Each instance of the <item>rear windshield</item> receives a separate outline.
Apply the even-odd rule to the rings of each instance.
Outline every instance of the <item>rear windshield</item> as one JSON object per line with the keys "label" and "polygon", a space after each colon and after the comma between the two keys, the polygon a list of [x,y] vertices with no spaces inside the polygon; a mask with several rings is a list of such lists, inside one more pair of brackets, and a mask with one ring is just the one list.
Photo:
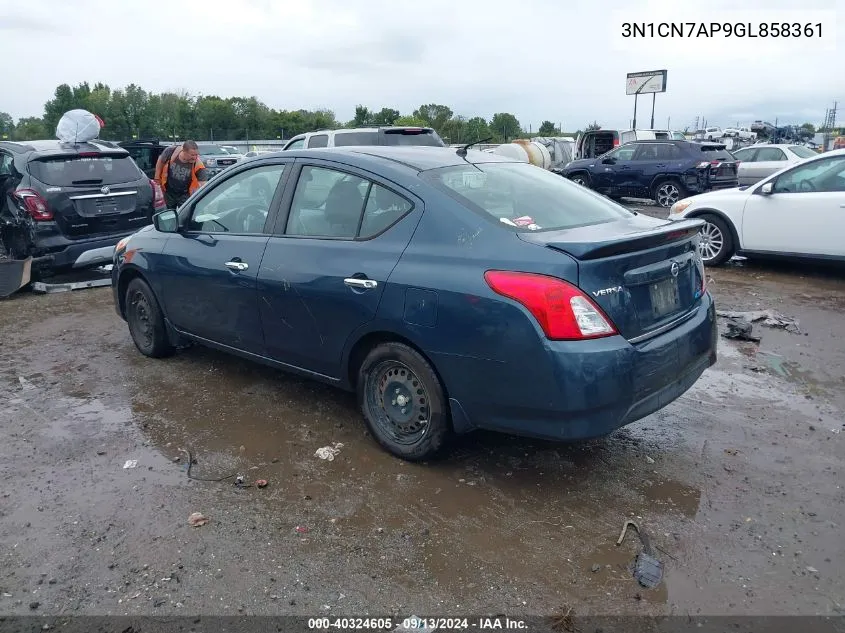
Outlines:
{"label": "rear windshield", "polygon": [[446,145],[434,130],[404,129],[406,130],[385,130],[384,134],[385,140],[385,145],[392,146],[432,146],[441,147]]}
{"label": "rear windshield", "polygon": [[707,160],[720,160],[731,161],[735,160],[732,154],[723,146],[717,146],[699,145],[701,151],[706,154]]}
{"label": "rear windshield", "polygon": [[200,144],[198,147],[199,153],[203,155],[222,154],[227,154],[227,152],[220,147],[216,145],[204,145]]}
{"label": "rear windshield", "polygon": [[815,151],[803,146],[789,146],[788,150],[789,149],[792,153],[801,158],[808,158],[813,157],[819,155]]}
{"label": "rear windshield", "polygon": [[43,184],[58,186],[91,185],[111,185],[135,181],[144,176],[134,161],[129,156],[123,157],[99,156],[93,157],[63,156],[51,158],[36,160],[29,163],[29,169],[32,176]]}
{"label": "rear windshield", "polygon": [[344,146],[367,146],[378,145],[378,133],[373,131],[368,132],[347,132],[335,134],[334,143],[335,147]]}
{"label": "rear windshield", "polygon": [[608,222],[632,216],[630,212],[606,198],[545,169],[524,163],[489,163],[476,165],[468,164],[423,172],[423,177],[468,208],[484,214],[516,231],[558,230]]}

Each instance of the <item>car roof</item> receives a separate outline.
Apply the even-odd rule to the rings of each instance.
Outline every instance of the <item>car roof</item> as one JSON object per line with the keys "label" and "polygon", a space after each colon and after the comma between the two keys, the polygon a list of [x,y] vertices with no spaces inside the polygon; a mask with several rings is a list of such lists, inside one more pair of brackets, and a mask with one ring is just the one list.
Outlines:
{"label": "car roof", "polygon": [[[445,167],[456,166],[468,163],[476,164],[487,163],[512,163],[519,162],[502,156],[471,149],[467,151],[466,159],[460,156],[455,148],[445,147],[413,146],[348,146],[337,148],[303,149],[285,151],[283,155],[298,158],[315,158],[330,160],[341,158],[350,159],[354,163],[365,162],[369,159],[378,159],[402,165],[417,171],[423,171]],[[275,158],[280,154],[274,152]],[[261,156],[266,159],[271,156]]]}
{"label": "car roof", "polygon": [[77,154],[81,152],[97,152],[120,153],[128,155],[127,151],[118,145],[108,141],[95,140],[77,144],[67,143],[56,140],[39,140],[27,141],[23,143],[5,142],[0,143],[0,147],[6,147],[18,153],[23,152],[31,152],[41,155],[48,155]]}

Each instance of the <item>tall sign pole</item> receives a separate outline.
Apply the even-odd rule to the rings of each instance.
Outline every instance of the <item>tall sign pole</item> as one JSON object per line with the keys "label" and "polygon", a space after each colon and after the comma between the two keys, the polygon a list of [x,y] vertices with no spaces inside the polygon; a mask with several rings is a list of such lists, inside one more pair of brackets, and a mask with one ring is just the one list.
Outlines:
{"label": "tall sign pole", "polygon": [[650,129],[654,129],[654,117],[655,111],[656,93],[652,93],[653,97],[652,111],[651,114],[651,124]]}
{"label": "tall sign pole", "polygon": [[667,70],[660,70],[628,73],[626,79],[626,94],[635,96],[634,109],[634,115],[632,127],[637,129],[637,119],[638,97],[641,94],[647,94],[651,93],[653,96],[651,120],[651,129],[654,129],[654,119],[656,99],[656,92],[666,92]]}

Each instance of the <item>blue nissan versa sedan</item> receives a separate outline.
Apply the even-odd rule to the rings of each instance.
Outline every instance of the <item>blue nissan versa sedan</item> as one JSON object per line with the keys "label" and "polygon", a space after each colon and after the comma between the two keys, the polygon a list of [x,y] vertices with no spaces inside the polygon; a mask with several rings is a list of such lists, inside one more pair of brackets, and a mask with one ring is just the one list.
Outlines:
{"label": "blue nissan versa sedan", "polygon": [[716,359],[716,317],[698,252],[699,220],[670,222],[634,214],[606,198],[541,168],[474,150],[427,147],[352,147],[282,152],[241,161],[197,192],[178,211],[168,210],[154,216],[154,223],[117,244],[112,282],[116,306],[141,354],[163,358],[184,343],[196,342],[355,391],[370,431],[384,448],[403,459],[420,460],[433,456],[453,434],[482,428],[541,438],[570,440],[604,435],[662,408],[685,392]]}

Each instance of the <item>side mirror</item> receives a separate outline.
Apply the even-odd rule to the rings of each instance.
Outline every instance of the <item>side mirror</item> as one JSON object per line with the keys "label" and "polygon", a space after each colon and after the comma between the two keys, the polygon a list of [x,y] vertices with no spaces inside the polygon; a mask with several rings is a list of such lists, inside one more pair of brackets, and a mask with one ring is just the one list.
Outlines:
{"label": "side mirror", "polygon": [[769,195],[773,193],[773,186],[774,186],[772,182],[767,182],[759,189],[759,193],[763,195]]}
{"label": "side mirror", "polygon": [[179,227],[179,220],[177,212],[174,210],[165,210],[153,216],[153,223],[156,230],[160,232],[169,233],[174,233],[178,231]]}
{"label": "side mirror", "polygon": [[601,161],[602,163],[603,164],[607,164],[612,165],[616,163],[616,159],[612,157],[607,157],[609,158],[605,158]]}

